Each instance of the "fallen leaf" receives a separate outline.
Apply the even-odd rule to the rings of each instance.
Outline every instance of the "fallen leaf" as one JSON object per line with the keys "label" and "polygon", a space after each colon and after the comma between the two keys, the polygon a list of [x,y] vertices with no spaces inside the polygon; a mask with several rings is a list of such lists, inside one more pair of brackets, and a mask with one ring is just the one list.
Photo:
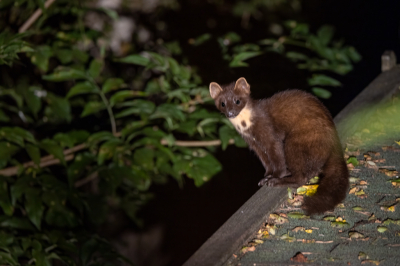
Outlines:
{"label": "fallen leaf", "polygon": [[307,229],[303,231],[305,231],[305,232],[310,234],[311,233],[314,231],[310,229]]}
{"label": "fallen leaf", "polygon": [[277,214],[270,214],[268,221],[269,224],[282,224],[288,222],[288,219]]}
{"label": "fallen leaf", "polygon": [[281,236],[280,239],[283,240],[290,242],[294,242],[296,239],[297,238],[291,237],[287,234],[285,234]]}
{"label": "fallen leaf", "polygon": [[336,219],[336,217],[334,216],[327,216],[323,218],[323,220],[328,221],[335,221]]}
{"label": "fallen leaf", "polygon": [[394,170],[389,170],[384,168],[380,168],[379,171],[380,172],[385,174],[386,175],[390,177],[396,176],[398,175],[398,171]]}
{"label": "fallen leaf", "polygon": [[383,226],[378,226],[377,229],[378,232],[383,233],[386,231],[387,231],[388,228]]}
{"label": "fallen leaf", "polygon": [[369,260],[365,260],[361,262],[361,264],[365,264],[370,263],[377,265],[381,264],[380,263],[380,261]]}
{"label": "fallen leaf", "polygon": [[292,213],[288,213],[288,217],[295,219],[303,219],[308,218],[310,217],[302,213],[296,212],[290,212]]}
{"label": "fallen leaf", "polygon": [[395,210],[395,206],[397,205],[393,205],[391,206],[387,207],[389,206],[383,206],[382,205],[381,210],[385,211],[394,212]]}
{"label": "fallen leaf", "polygon": [[268,234],[273,235],[275,235],[277,227],[276,226],[272,224],[273,225],[267,224],[266,229]]}
{"label": "fallen leaf", "polygon": [[364,159],[367,161],[371,161],[372,159],[372,157],[368,154],[364,154]]}
{"label": "fallen leaf", "polygon": [[366,196],[365,192],[361,189],[360,191],[355,192],[355,195],[361,198],[367,197]]}
{"label": "fallen leaf", "polygon": [[359,188],[355,187],[351,189],[350,188],[349,194],[353,194],[359,190],[357,189]]}
{"label": "fallen leaf", "polygon": [[360,179],[355,177],[350,177],[349,180],[349,182],[354,183],[358,182]]}
{"label": "fallen leaf", "polygon": [[306,229],[303,227],[300,226],[296,227],[293,229],[291,230],[294,232],[303,231]]}
{"label": "fallen leaf", "polygon": [[364,235],[358,232],[349,232],[349,237],[352,239],[359,239],[364,238]]}
{"label": "fallen leaf", "polygon": [[302,195],[311,196],[315,194],[317,190],[318,186],[319,185],[306,185],[299,187],[297,190],[297,194]]}
{"label": "fallen leaf", "polygon": [[362,260],[369,259],[369,257],[366,253],[362,252],[359,252],[358,257],[359,260]]}
{"label": "fallen leaf", "polygon": [[303,263],[303,262],[307,262],[308,261],[307,257],[306,257],[301,253],[300,252],[298,253],[293,257],[292,256],[291,261]]}
{"label": "fallen leaf", "polygon": [[344,228],[349,226],[350,225],[346,222],[335,221],[331,222],[331,226],[337,228]]}

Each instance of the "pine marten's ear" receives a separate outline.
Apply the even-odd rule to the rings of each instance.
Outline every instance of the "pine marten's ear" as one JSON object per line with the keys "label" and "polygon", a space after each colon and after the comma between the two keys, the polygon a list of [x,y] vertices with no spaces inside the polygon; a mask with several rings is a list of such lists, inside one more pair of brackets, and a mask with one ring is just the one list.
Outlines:
{"label": "pine marten's ear", "polygon": [[248,94],[250,94],[250,85],[249,85],[244,77],[239,78],[237,81],[236,81],[234,89],[245,93]]}
{"label": "pine marten's ear", "polygon": [[221,91],[222,93],[222,87],[221,89],[220,85],[215,82],[211,82],[209,86],[210,94],[213,99],[214,99],[218,96]]}

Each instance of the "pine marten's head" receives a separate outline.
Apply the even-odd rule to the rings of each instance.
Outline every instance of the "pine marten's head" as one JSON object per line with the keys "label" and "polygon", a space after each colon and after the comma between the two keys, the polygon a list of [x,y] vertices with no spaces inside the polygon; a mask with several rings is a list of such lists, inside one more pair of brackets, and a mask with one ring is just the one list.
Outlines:
{"label": "pine marten's head", "polygon": [[244,77],[237,79],[236,83],[232,83],[228,85],[221,86],[214,82],[210,83],[209,89],[211,97],[214,99],[216,107],[230,119],[235,118],[242,110],[246,105],[249,100],[250,96],[250,86]]}

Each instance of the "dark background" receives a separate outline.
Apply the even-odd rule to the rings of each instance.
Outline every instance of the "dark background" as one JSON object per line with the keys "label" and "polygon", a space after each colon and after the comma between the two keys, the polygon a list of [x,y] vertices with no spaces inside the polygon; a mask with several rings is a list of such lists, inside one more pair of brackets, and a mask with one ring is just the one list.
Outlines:
{"label": "dark background", "polygon": [[[149,229],[156,224],[162,224],[165,231],[162,249],[172,259],[168,265],[181,265],[258,189],[257,183],[263,177],[264,169],[254,154],[245,148],[228,147],[226,151],[218,150],[217,157],[223,165],[224,170],[199,189],[188,179],[181,190],[175,181],[163,186],[153,186],[151,190],[158,196],[141,212]],[[228,10],[224,12],[209,4],[205,0],[181,2],[181,10],[168,12],[165,17],[168,27],[168,36],[171,40],[178,39],[183,49],[183,54],[187,55],[191,65],[196,65],[205,85],[212,81],[220,83],[232,82],[243,75],[250,84],[254,98],[270,97],[275,92],[289,88],[306,89],[306,72],[298,70],[293,63],[277,54],[269,53],[247,61],[251,65],[247,68],[229,68],[228,63],[223,61],[217,42],[207,42],[200,48],[189,45],[187,40],[208,32],[217,36],[235,30],[247,42],[254,42],[266,38],[269,26],[264,22],[250,20],[250,28],[244,29],[240,26],[241,18],[233,19]],[[335,38],[344,38],[346,44],[354,46],[363,57],[362,61],[356,64],[354,70],[345,76],[331,75],[343,83],[342,87],[332,89],[332,98],[323,101],[334,116],[342,109],[381,72],[381,55],[386,50],[392,50],[400,57],[399,29],[400,11],[400,0],[354,0],[350,1],[340,0],[309,0],[303,2],[302,11],[296,16],[298,21],[309,23],[313,32],[324,24],[332,24],[336,29]],[[216,20],[216,26],[210,30],[206,22],[210,18]],[[279,14],[281,21],[294,18],[284,14]]]}

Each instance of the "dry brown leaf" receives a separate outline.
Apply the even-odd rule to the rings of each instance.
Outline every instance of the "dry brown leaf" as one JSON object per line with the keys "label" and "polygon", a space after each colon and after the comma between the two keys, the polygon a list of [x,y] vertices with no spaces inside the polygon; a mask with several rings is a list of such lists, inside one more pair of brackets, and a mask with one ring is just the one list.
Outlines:
{"label": "dry brown leaf", "polygon": [[351,189],[350,188],[349,194],[353,194],[359,190],[357,189],[359,188],[355,187]]}
{"label": "dry brown leaf", "polygon": [[254,246],[250,247],[246,250],[251,252],[255,251],[256,247]]}
{"label": "dry brown leaf", "polygon": [[292,256],[291,261],[303,263],[303,262],[307,262],[308,261],[307,257],[306,257],[301,253],[300,252],[298,253],[293,257]]}
{"label": "dry brown leaf", "polygon": [[303,227],[300,226],[296,227],[293,229],[291,230],[294,232],[303,231],[306,229]]}
{"label": "dry brown leaf", "polygon": [[367,161],[371,161],[372,159],[372,157],[368,154],[364,154],[364,159]]}

